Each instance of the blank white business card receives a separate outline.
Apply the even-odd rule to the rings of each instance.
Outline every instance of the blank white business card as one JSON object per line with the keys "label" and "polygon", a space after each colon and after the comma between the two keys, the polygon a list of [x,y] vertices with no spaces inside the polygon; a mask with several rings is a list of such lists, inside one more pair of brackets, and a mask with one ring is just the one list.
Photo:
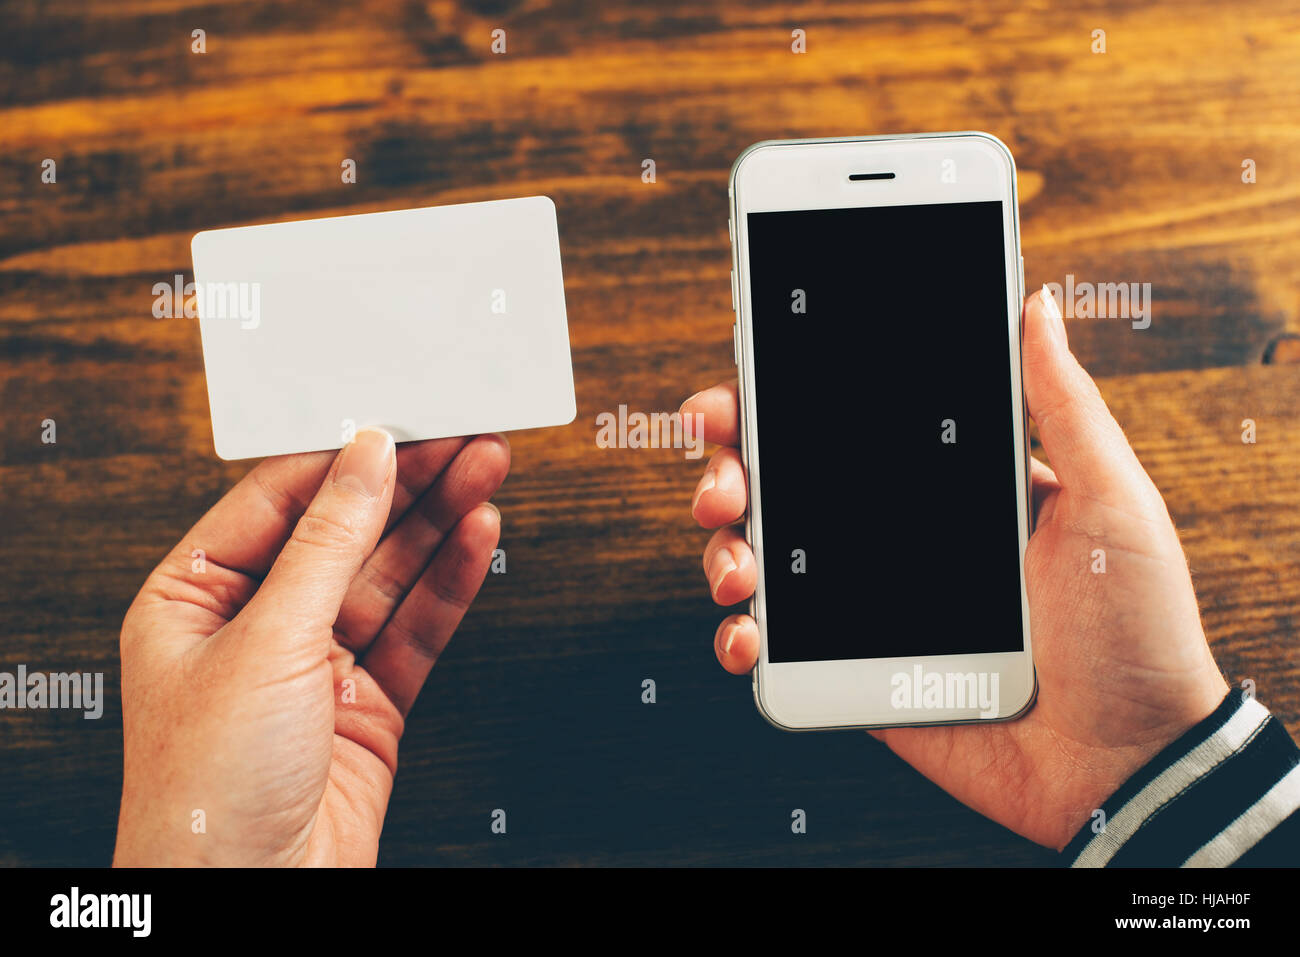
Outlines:
{"label": "blank white business card", "polygon": [[195,284],[215,448],[222,459],[238,459],[342,447],[359,428],[379,425],[404,441],[561,425],[573,421],[576,410],[555,205],[539,196],[198,232],[192,242]]}

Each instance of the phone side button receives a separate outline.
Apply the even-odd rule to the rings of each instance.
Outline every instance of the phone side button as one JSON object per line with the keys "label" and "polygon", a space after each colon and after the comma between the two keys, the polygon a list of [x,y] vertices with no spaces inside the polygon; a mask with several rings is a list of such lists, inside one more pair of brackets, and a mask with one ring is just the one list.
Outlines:
{"label": "phone side button", "polygon": [[738,313],[738,292],[734,268],[730,273],[730,281],[733,309],[733,313]]}
{"label": "phone side button", "polygon": [[733,361],[736,366],[739,367],[739,353],[740,349],[739,344],[739,332],[737,323],[733,323]]}
{"label": "phone side button", "polygon": [[[752,680],[752,688],[757,703],[758,697],[758,683],[757,672],[758,666],[757,663],[751,672]],[[751,597],[748,606],[748,611],[751,618],[755,618],[756,614],[756,599]]]}

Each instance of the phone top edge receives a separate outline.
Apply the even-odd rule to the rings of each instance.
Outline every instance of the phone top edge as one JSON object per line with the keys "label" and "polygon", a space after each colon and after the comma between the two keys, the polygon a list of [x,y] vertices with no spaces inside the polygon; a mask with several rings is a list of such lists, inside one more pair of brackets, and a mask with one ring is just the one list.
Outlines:
{"label": "phone top edge", "polygon": [[734,192],[736,174],[743,160],[757,150],[770,147],[849,143],[881,142],[926,139],[970,137],[985,139],[994,145],[1006,157],[1014,173],[1015,167],[1014,156],[1006,143],[995,134],[979,130],[959,130],[893,134],[873,134],[852,136],[797,138],[779,138],[756,141],[743,149],[732,164],[728,178],[729,192]]}
{"label": "phone top edge", "polygon": [[[754,153],[778,147],[804,147],[822,145],[881,143],[894,143],[951,139],[979,140],[989,144],[1005,165],[1017,256],[1020,249],[1019,235],[1018,174],[1015,159],[1008,145],[995,134],[978,130],[942,131],[902,134],[879,134],[856,136],[772,139],[760,140],[745,147],[732,163],[728,178],[728,206],[730,219],[737,222],[742,215],[737,189],[737,179],[743,165]],[[734,250],[738,244],[738,231],[730,241]]]}

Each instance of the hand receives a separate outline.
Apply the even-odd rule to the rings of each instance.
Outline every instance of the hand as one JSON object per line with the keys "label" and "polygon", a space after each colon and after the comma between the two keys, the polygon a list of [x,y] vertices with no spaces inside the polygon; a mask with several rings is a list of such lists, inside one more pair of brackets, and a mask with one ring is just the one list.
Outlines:
{"label": "hand", "polygon": [[403,723],[427,675],[483,582],[499,535],[499,512],[486,503],[509,471],[509,445],[499,434],[406,444],[397,452],[387,433],[366,429],[338,455],[326,452],[267,459],[247,474],[185,537],[152,573],[126,615],[121,637],[125,770],[115,861],[116,865],[373,865],[392,785]]}
{"label": "hand", "polygon": [[[1228,690],[1206,643],[1184,554],[1164,503],[1102,399],[1095,384],[1069,351],[1064,324],[1051,298],[1038,293],[1028,298],[1024,314],[1023,367],[1028,406],[1054,470],[1035,459],[1032,464],[1033,504],[1037,518],[1025,559],[1031,634],[1039,684],[1037,704],[1023,719],[1008,723],[883,730],[873,734],[915,768],[965,804],[1031,840],[1060,850],[1114,790],[1163,748],[1217,707]],[[739,452],[739,412],[735,383],[700,392],[683,403],[682,414],[703,413],[704,439],[720,444],[695,492],[691,513],[703,527],[718,529],[704,550],[704,567],[715,602],[726,607],[748,599],[756,589],[757,565],[739,522],[747,509],[747,483]],[[758,625],[746,614],[726,617],[714,636],[715,653],[726,671],[743,675],[756,665],[759,649]],[[1106,574],[1092,573],[1092,552],[1099,547],[1106,553]]]}

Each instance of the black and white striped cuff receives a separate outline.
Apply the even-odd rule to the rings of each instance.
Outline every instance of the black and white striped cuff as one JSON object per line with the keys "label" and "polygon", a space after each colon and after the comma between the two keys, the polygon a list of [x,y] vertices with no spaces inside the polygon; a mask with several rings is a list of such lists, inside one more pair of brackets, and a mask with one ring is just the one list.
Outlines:
{"label": "black and white striped cuff", "polygon": [[1183,735],[1130,778],[1101,808],[1102,814],[1083,827],[1062,853],[1073,867],[1155,867],[1300,866],[1300,753],[1287,731],[1260,703],[1233,689],[1214,712]]}

